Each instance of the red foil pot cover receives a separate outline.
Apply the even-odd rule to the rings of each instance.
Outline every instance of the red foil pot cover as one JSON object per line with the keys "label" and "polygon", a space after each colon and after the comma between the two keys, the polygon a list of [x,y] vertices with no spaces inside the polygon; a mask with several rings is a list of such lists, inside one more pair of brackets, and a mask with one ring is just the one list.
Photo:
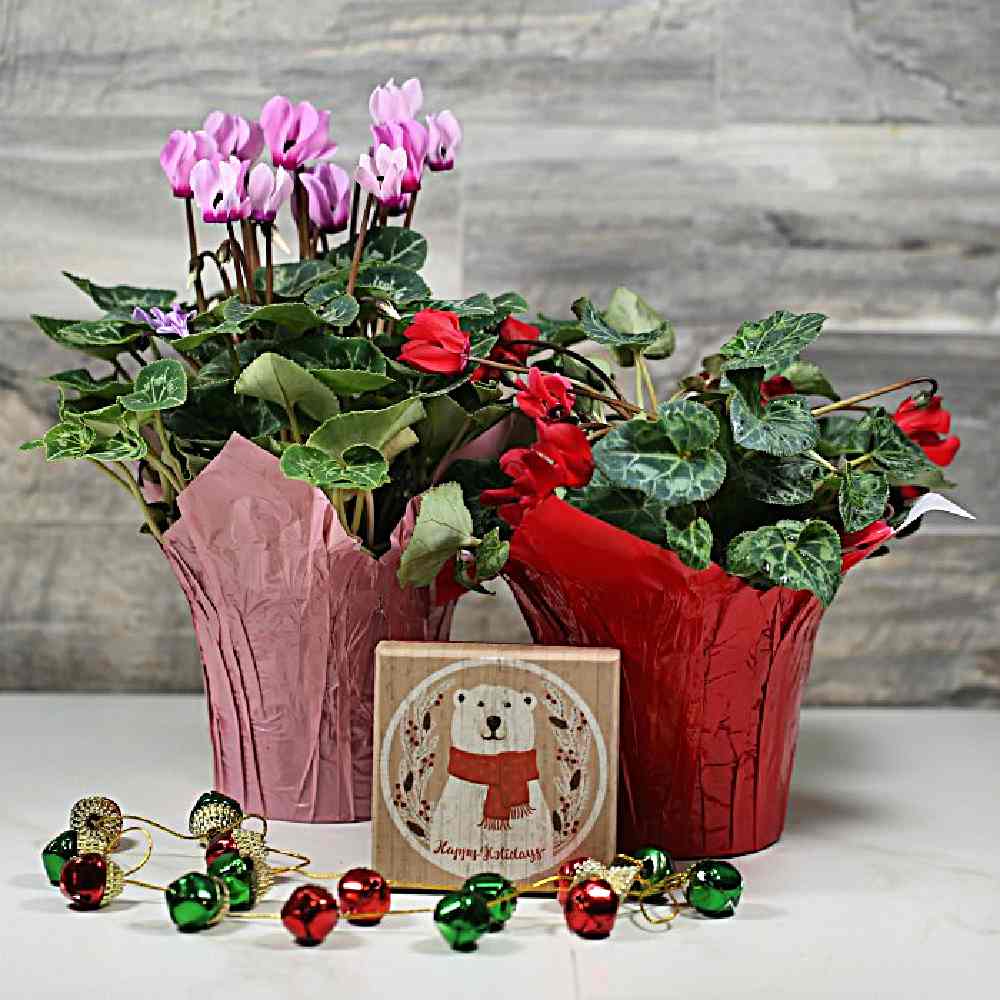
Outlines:
{"label": "red foil pot cover", "polygon": [[400,588],[396,576],[402,549],[412,529],[418,507],[412,501],[392,538],[390,549],[376,560],[344,531],[326,495],[309,484],[284,477],[276,457],[235,434],[216,457],[177,498],[182,517],[165,533],[163,551],[188,600],[203,664],[214,758],[214,787],[242,803],[244,809],[276,819],[315,822],[363,821],[371,815],[374,648],[381,639],[439,640],[448,638],[453,606],[435,607],[430,588]]}
{"label": "red foil pot cover", "polygon": [[812,593],[781,588],[759,591],[714,565],[699,573],[683,565],[675,554],[624,532],[552,497],[526,516],[513,537],[507,578],[537,643],[619,647],[622,654],[618,844],[626,852],[652,842],[681,858],[735,855],[760,849],[776,841],[782,831],[797,738],[799,706],[823,609]]}

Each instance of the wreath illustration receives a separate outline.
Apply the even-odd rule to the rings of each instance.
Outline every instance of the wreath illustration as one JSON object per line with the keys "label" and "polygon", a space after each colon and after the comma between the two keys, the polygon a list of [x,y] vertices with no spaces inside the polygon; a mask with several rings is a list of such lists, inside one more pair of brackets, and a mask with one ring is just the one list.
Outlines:
{"label": "wreath illustration", "polygon": [[583,712],[576,705],[568,708],[560,692],[547,681],[544,685],[548,719],[557,740],[556,759],[557,764],[555,785],[557,801],[551,817],[554,833],[553,852],[556,857],[580,830],[584,808],[589,799],[591,782],[590,761],[593,748],[593,735]]}

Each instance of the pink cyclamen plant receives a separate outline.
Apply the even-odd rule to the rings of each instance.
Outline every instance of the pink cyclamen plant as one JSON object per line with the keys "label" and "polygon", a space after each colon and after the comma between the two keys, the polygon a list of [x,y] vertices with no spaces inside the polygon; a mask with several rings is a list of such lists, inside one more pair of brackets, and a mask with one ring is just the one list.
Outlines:
{"label": "pink cyclamen plant", "polygon": [[437,114],[427,115],[428,148],[427,153],[427,165],[431,171],[445,171],[453,169],[455,157],[460,147],[462,139],[462,132],[459,122],[453,113],[446,109]]}
{"label": "pink cyclamen plant", "polygon": [[308,195],[308,212],[310,220],[320,233],[335,233],[346,230],[350,213],[351,180],[347,172],[335,164],[325,163],[299,175]]}
{"label": "pink cyclamen plant", "polygon": [[214,138],[205,131],[193,131],[174,130],[170,134],[160,153],[159,162],[170,184],[174,197],[191,198],[193,194],[190,179],[191,172],[198,161],[216,155],[218,151]]}
{"label": "pink cyclamen plant", "polygon": [[227,223],[247,219],[251,212],[251,200],[244,192],[244,178],[248,165],[233,156],[226,159],[217,155],[210,158],[199,160],[191,171],[191,185],[196,203],[201,211],[203,220],[210,223]]}
{"label": "pink cyclamen plant", "polygon": [[212,137],[216,144],[218,153],[224,157],[235,156],[240,160],[252,162],[257,159],[264,147],[264,136],[260,124],[255,121],[249,121],[241,116],[225,113],[221,111],[213,111],[207,116],[203,125],[203,130]]}
{"label": "pink cyclamen plant", "polygon": [[399,85],[395,84],[394,79],[390,78],[386,84],[375,87],[370,96],[369,109],[374,124],[401,122],[414,119],[423,104],[422,88],[419,79],[412,78]]}
{"label": "pink cyclamen plant", "polygon": [[274,164],[290,170],[297,170],[309,161],[330,159],[338,147],[329,138],[330,111],[319,111],[307,100],[296,105],[281,95],[269,99],[261,110],[260,124]]}
{"label": "pink cyclamen plant", "polygon": [[272,168],[264,163],[259,163],[250,170],[247,185],[247,195],[251,204],[250,218],[257,222],[270,223],[274,221],[281,206],[288,201],[293,189],[293,175],[282,167]]}
{"label": "pink cyclamen plant", "polygon": [[373,195],[389,213],[399,213],[405,209],[407,202],[406,196],[402,190],[402,180],[407,168],[407,159],[405,151],[400,148],[391,148],[384,144],[379,144],[372,155],[361,154],[355,173],[355,179],[363,189]]}

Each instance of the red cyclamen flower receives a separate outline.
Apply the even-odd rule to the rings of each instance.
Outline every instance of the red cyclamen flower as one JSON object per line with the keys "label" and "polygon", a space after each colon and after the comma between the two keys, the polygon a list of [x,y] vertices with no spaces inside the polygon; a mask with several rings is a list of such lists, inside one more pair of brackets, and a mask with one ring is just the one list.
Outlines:
{"label": "red cyclamen flower", "polygon": [[944,467],[952,462],[960,446],[960,440],[957,436],[949,435],[952,415],[942,407],[941,396],[934,396],[924,405],[920,405],[917,400],[910,398],[901,403],[892,418],[904,434],[922,448],[928,458],[936,465]]}
{"label": "red cyclamen flower", "polygon": [[895,532],[884,520],[877,520],[862,530],[851,533],[846,533],[841,536],[842,548],[842,574],[863,560],[884,543],[894,536]]}
{"label": "red cyclamen flower", "polygon": [[[540,330],[532,325],[508,316],[501,325],[499,331],[499,339],[489,353],[489,358],[506,364],[525,365],[532,350],[532,343],[518,343],[522,341],[537,341],[540,336]],[[484,380],[496,380],[499,376],[499,370],[482,364],[473,375],[473,381]]]}
{"label": "red cyclamen flower", "polygon": [[482,491],[480,501],[484,506],[497,506],[499,515],[513,527],[518,526],[525,514],[551,495],[557,487],[577,487],[586,485],[593,473],[594,465],[590,447],[585,435],[575,424],[538,424],[539,439],[532,448],[511,449],[500,458],[501,470],[513,480],[508,488]]}
{"label": "red cyclamen flower", "polygon": [[515,396],[516,405],[527,417],[544,422],[552,422],[565,421],[570,417],[575,398],[570,389],[572,384],[569,379],[561,375],[552,373],[543,373],[539,368],[532,366],[529,371],[526,384],[523,380],[519,379],[514,383],[520,391]]}
{"label": "red cyclamen flower", "polygon": [[760,390],[762,403],[766,403],[775,398],[794,394],[796,390],[793,383],[786,376],[775,375],[761,383]]}
{"label": "red cyclamen flower", "polygon": [[399,360],[427,373],[438,374],[457,374],[465,368],[468,362],[470,350],[470,337],[460,328],[458,316],[452,312],[430,309],[424,309],[416,314],[413,321],[404,334],[407,340],[399,356]]}

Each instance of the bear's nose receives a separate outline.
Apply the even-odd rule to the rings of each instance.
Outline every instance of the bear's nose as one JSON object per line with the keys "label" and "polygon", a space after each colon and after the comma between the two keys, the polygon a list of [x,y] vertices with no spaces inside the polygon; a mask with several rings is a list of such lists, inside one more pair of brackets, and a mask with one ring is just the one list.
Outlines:
{"label": "bear's nose", "polygon": [[486,718],[486,724],[493,734],[500,728],[502,721],[500,717],[494,715]]}

